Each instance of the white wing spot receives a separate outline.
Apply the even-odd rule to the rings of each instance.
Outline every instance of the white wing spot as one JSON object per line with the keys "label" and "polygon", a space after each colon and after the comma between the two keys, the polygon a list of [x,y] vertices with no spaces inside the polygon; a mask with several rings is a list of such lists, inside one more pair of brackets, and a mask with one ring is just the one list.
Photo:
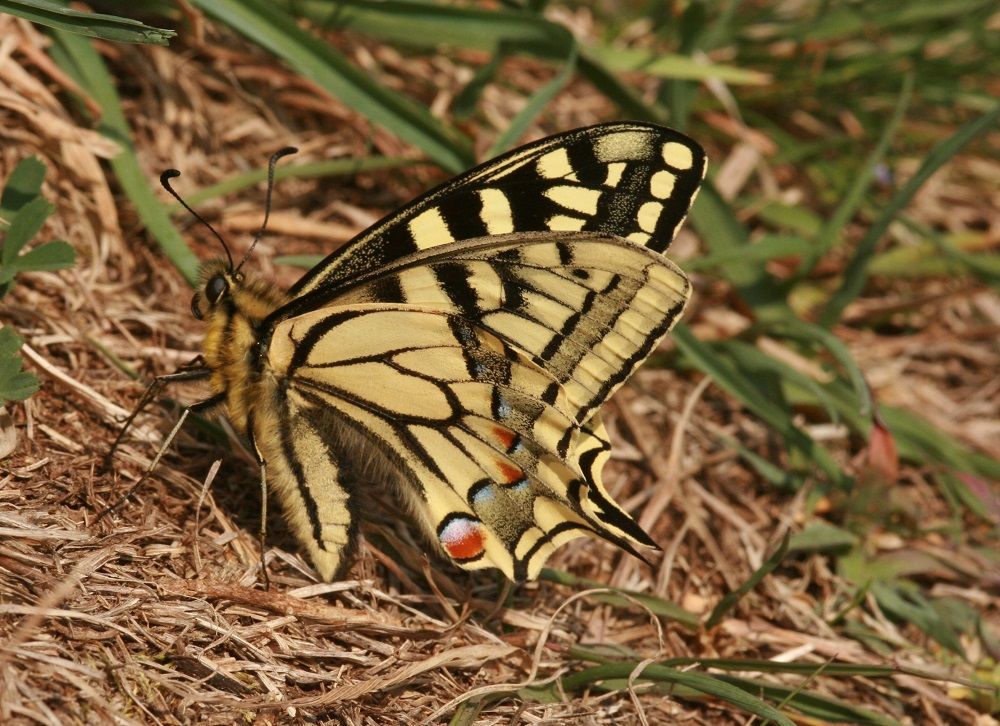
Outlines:
{"label": "white wing spot", "polygon": [[455,240],[439,210],[431,208],[410,220],[408,226],[410,232],[418,249],[424,249],[452,242]]}
{"label": "white wing spot", "polygon": [[676,179],[675,175],[665,170],[662,170],[655,173],[650,179],[650,191],[653,196],[659,199],[667,199],[672,195]]}
{"label": "white wing spot", "polygon": [[508,199],[505,193],[499,189],[493,188],[485,188],[478,191],[482,206],[481,217],[489,234],[494,235],[509,233],[514,231],[512,210]]}
{"label": "white wing spot", "polygon": [[551,187],[543,192],[545,196],[565,208],[590,215],[596,215],[598,202],[601,194],[600,190],[564,185]]}
{"label": "white wing spot", "polygon": [[554,215],[547,220],[547,225],[550,230],[557,231],[581,231],[586,223],[585,219],[561,215]]}
{"label": "white wing spot", "polygon": [[626,162],[613,162],[608,165],[608,171],[607,176],[604,182],[604,185],[610,187],[616,187],[619,183],[626,166]]}
{"label": "white wing spot", "polygon": [[627,236],[627,239],[638,244],[642,245],[646,245],[651,239],[650,235],[642,232],[633,232]]}
{"label": "white wing spot", "polygon": [[659,202],[650,201],[641,205],[638,211],[637,220],[639,225],[642,230],[651,234],[655,231],[656,225],[663,208]]}
{"label": "white wing spot", "polygon": [[570,162],[567,152],[565,148],[559,148],[538,158],[536,168],[541,177],[548,179],[562,178],[574,172]]}
{"label": "white wing spot", "polygon": [[693,155],[691,149],[687,146],[678,142],[668,142],[663,145],[662,151],[662,155],[665,162],[675,168],[681,170],[690,169],[693,165]]}

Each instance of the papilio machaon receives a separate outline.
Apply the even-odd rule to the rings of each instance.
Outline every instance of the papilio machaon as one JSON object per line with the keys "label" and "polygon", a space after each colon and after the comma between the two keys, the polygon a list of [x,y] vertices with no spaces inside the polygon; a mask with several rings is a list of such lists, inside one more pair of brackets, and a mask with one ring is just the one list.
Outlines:
{"label": "papilio machaon", "polygon": [[594,533],[637,555],[636,545],[656,548],[654,541],[605,492],[600,475],[611,449],[598,410],[656,346],[681,313],[690,292],[687,277],[661,254],[683,221],[705,171],[703,150],[686,136],[654,124],[606,123],[553,136],[504,154],[436,188],[388,216],[321,261],[285,293],[245,273],[229,259],[206,262],[191,309],[207,322],[202,365],[186,370],[182,378],[208,378],[214,395],[190,408],[203,411],[223,404],[233,425],[250,439],[268,488],[277,492],[292,530],[305,547],[323,580],[341,575],[356,544],[365,488],[390,484],[432,542],[465,569],[495,567],[514,580],[533,579],[556,547],[577,536]]}

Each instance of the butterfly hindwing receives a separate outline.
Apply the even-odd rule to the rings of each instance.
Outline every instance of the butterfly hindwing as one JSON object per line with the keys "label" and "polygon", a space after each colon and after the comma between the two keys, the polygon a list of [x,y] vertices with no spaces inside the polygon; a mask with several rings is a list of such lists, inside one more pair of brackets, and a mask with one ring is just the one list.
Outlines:
{"label": "butterfly hindwing", "polygon": [[[610,448],[598,419],[583,423],[616,386],[605,374],[637,365],[667,331],[687,299],[685,276],[658,253],[605,236],[540,233],[487,238],[414,255],[362,280],[327,306],[281,322],[272,334],[267,354],[276,378],[286,382],[287,419],[324,420],[324,410],[336,411],[332,435],[350,431],[350,446],[330,444],[314,457],[313,471],[284,477],[294,485],[277,487],[279,494],[307,501],[333,497],[350,509],[357,481],[392,485],[427,533],[458,564],[467,568],[497,567],[515,580],[536,576],[548,555],[565,540],[593,532],[628,549],[653,543],[605,492],[599,474]],[[331,530],[345,517],[343,508],[304,507],[310,520],[296,530],[306,538],[328,531],[353,537],[353,527]],[[545,290],[568,284],[582,300],[573,313]],[[349,480],[338,480],[346,456],[368,465],[363,477],[354,463]],[[286,451],[262,451],[265,459],[290,459]],[[312,542],[314,553],[329,548],[327,541]],[[446,279],[465,279],[465,285],[445,286]],[[325,578],[323,557],[313,557]]]}

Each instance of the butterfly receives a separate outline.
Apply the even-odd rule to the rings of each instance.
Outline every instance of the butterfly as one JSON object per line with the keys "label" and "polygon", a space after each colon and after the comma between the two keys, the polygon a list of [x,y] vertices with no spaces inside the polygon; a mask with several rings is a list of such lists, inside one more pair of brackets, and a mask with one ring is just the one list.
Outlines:
{"label": "butterfly", "polygon": [[387,487],[436,550],[464,569],[497,568],[514,581],[536,578],[547,558],[565,541],[593,534],[637,555],[656,544],[604,489],[600,473],[612,449],[599,412],[603,403],[637,369],[679,317],[691,292],[687,276],[661,254],[683,221],[703,178],[706,162],[702,147],[678,132],[645,122],[600,124],[548,137],[497,157],[432,190],[389,215],[321,261],[285,292],[245,271],[229,256],[204,263],[191,312],[206,323],[202,362],[176,377],[208,379],[213,395],[189,407],[192,412],[223,408],[234,427],[247,437],[261,469],[262,485],[276,493],[291,528],[325,581],[342,575],[357,547],[360,523],[372,489]]}

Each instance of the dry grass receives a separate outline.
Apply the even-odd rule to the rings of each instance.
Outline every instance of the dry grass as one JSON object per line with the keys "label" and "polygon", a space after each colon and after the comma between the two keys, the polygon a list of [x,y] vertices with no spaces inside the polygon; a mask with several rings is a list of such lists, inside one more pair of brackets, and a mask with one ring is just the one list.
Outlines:
{"label": "dry grass", "polygon": [[[44,382],[40,393],[12,410],[21,436],[18,450],[0,463],[0,723],[273,723],[303,720],[351,724],[443,722],[472,694],[506,691],[580,668],[567,649],[586,642],[627,646],[642,657],[759,658],[899,666],[890,680],[772,675],[770,681],[806,687],[911,723],[995,723],[939,680],[918,678],[908,670],[945,674],[943,655],[912,627],[901,630],[870,601],[861,621],[898,650],[891,658],[878,654],[827,624],[843,604],[839,578],[820,554],[791,558],[712,630],[688,631],[636,607],[614,607],[546,581],[510,589],[487,574],[468,576],[425,556],[406,528],[388,514],[378,515],[348,581],[318,585],[276,519],[271,522],[266,556],[273,588],[260,590],[257,475],[250,459],[191,426],[134,498],[100,523],[95,519],[146,467],[177,411],[163,406],[142,417],[108,471],[102,458],[121,418],[142,392],[116,360],[148,379],[196,355],[201,331],[188,312],[189,289],[148,241],[102,163],[115,149],[69,109],[70,83],[45,62],[43,37],[23,23],[0,15],[0,178],[25,156],[37,153],[49,167],[44,193],[59,206],[41,237],[68,239],[80,256],[73,271],[26,276],[4,302],[3,319],[27,338],[26,360]],[[618,448],[606,480],[664,546],[663,561],[653,570],[598,542],[575,544],[562,550],[552,565],[594,580],[662,596],[701,616],[754,571],[785,532],[799,528],[808,491],[793,496],[772,490],[718,441],[724,433],[764,456],[781,456],[767,429],[701,377],[647,368],[607,411]],[[168,166],[185,171],[180,187],[191,190],[263,164],[272,151],[289,143],[301,147],[300,161],[411,151],[254,49],[208,42],[169,49],[101,46],[111,68],[121,71],[123,99],[149,179]],[[906,338],[869,332],[847,340],[881,400],[907,405],[968,444],[1000,457],[1000,350],[995,343],[1000,313],[996,292],[946,280],[890,286],[848,311],[855,318],[918,310],[924,325]],[[253,259],[261,273],[287,285],[297,273],[271,266],[274,255],[324,252],[440,177],[425,167],[406,172],[280,183],[272,229]],[[746,723],[747,715],[717,701],[594,689],[548,704],[509,698],[493,702],[477,717],[482,724]],[[927,223],[996,214],[996,163],[963,158],[925,190],[914,213]],[[394,81],[409,78],[431,108],[443,108],[468,69],[458,61],[405,59],[388,49],[339,38],[353,59]],[[483,148],[514,111],[522,92],[539,86],[552,72],[525,61],[507,61],[504,89],[489,87],[484,118],[472,130]],[[938,584],[997,624],[997,571],[969,549],[958,552],[965,570],[947,572]],[[732,308],[726,288],[703,284],[689,319],[701,338],[723,337],[749,322]],[[613,109],[583,84],[571,86],[535,135],[613,117]],[[201,209],[239,249],[260,215],[261,193],[205,203]],[[918,517],[946,520],[948,507],[919,470],[903,469],[897,485],[922,505]],[[815,427],[850,471],[865,469],[864,452],[840,428]],[[219,252],[199,228],[187,235],[203,259]],[[749,183],[759,168],[740,169],[733,161],[732,177]],[[687,232],[676,250],[692,255],[698,242]],[[957,681],[971,670],[958,660],[946,672]],[[733,149],[711,149],[714,164],[725,164]],[[191,402],[198,390],[178,389],[170,395]],[[970,546],[988,536],[971,529]],[[964,192],[993,188],[992,196]]]}

